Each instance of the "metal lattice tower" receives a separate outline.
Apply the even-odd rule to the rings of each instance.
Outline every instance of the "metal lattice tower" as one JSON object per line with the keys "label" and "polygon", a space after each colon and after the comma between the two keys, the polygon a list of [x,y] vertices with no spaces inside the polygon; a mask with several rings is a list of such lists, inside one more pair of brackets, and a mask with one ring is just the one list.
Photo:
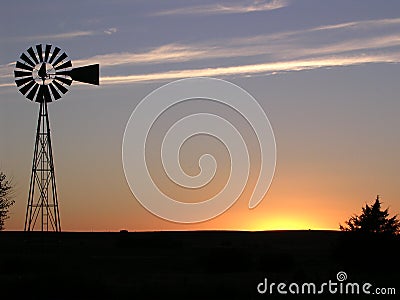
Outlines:
{"label": "metal lattice tower", "polygon": [[97,64],[76,68],[72,68],[72,64],[65,52],[62,52],[60,48],[47,44],[45,48],[40,44],[26,50],[20,57],[21,60],[16,62],[15,79],[16,84],[22,94],[27,98],[40,104],[37,125],[28,199],[24,230],[31,231],[38,229],[42,231],[61,231],[60,217],[58,203],[53,154],[50,131],[50,125],[48,109],[48,103],[61,98],[61,94],[65,94],[74,80],[99,86],[99,65]]}
{"label": "metal lattice tower", "polygon": [[40,220],[40,227],[41,231],[61,231],[56,184],[50,129],[50,125],[48,111],[47,102],[43,101],[40,104],[33,158],[28,200],[24,230],[29,231],[34,229],[38,219]]}

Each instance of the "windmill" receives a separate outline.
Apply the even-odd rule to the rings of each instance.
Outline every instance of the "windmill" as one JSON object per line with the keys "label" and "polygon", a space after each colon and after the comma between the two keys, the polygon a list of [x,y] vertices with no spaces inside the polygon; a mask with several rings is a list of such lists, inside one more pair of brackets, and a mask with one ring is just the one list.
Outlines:
{"label": "windmill", "polygon": [[39,44],[34,47],[31,47],[21,54],[20,59],[16,63],[15,74],[15,82],[20,91],[27,99],[39,103],[39,109],[29,191],[24,228],[25,231],[32,231],[38,228],[42,231],[61,231],[54,166],[48,109],[48,103],[58,100],[66,93],[73,80],[94,85],[99,85],[99,65],[97,64],[74,68],[66,53],[59,48],[48,44],[46,45]]}

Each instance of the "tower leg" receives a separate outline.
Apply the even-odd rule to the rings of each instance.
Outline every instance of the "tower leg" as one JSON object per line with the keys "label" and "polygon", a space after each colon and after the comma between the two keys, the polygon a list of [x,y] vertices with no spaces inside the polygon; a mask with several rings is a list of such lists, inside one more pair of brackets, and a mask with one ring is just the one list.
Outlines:
{"label": "tower leg", "polygon": [[39,230],[44,231],[61,231],[60,219],[58,205],[58,199],[56,185],[54,166],[50,130],[50,124],[48,115],[47,102],[43,100],[40,104],[33,158],[27,207],[24,230],[29,231]]}

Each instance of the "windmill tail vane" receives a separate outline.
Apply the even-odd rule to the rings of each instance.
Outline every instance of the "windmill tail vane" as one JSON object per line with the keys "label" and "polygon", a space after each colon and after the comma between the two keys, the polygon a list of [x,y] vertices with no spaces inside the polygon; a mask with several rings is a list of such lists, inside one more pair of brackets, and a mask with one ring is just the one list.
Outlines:
{"label": "windmill tail vane", "polygon": [[42,231],[61,231],[61,226],[58,205],[58,196],[56,186],[54,163],[50,131],[50,124],[47,103],[60,99],[67,92],[73,81],[77,81],[94,85],[99,85],[99,63],[76,68],[72,68],[72,63],[65,52],[59,48],[48,44],[44,45],[39,44],[27,49],[16,63],[14,72],[16,85],[21,93],[28,99],[40,104],[36,133],[27,207],[24,230],[32,231],[38,228]]}

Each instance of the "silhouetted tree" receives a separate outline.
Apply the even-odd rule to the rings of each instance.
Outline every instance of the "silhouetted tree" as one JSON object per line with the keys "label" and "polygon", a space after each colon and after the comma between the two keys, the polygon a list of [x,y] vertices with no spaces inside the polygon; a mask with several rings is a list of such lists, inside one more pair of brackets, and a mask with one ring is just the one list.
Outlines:
{"label": "silhouetted tree", "polygon": [[346,226],[340,225],[340,230],[345,231],[350,231],[374,233],[400,234],[400,220],[397,219],[397,215],[389,218],[388,208],[384,210],[381,210],[381,203],[378,195],[373,205],[366,204],[366,206],[362,208],[362,214],[353,216],[347,221],[345,221]]}
{"label": "silhouetted tree", "polygon": [[0,231],[4,229],[4,223],[8,216],[9,209],[14,203],[12,192],[12,185],[3,172],[0,172]]}

